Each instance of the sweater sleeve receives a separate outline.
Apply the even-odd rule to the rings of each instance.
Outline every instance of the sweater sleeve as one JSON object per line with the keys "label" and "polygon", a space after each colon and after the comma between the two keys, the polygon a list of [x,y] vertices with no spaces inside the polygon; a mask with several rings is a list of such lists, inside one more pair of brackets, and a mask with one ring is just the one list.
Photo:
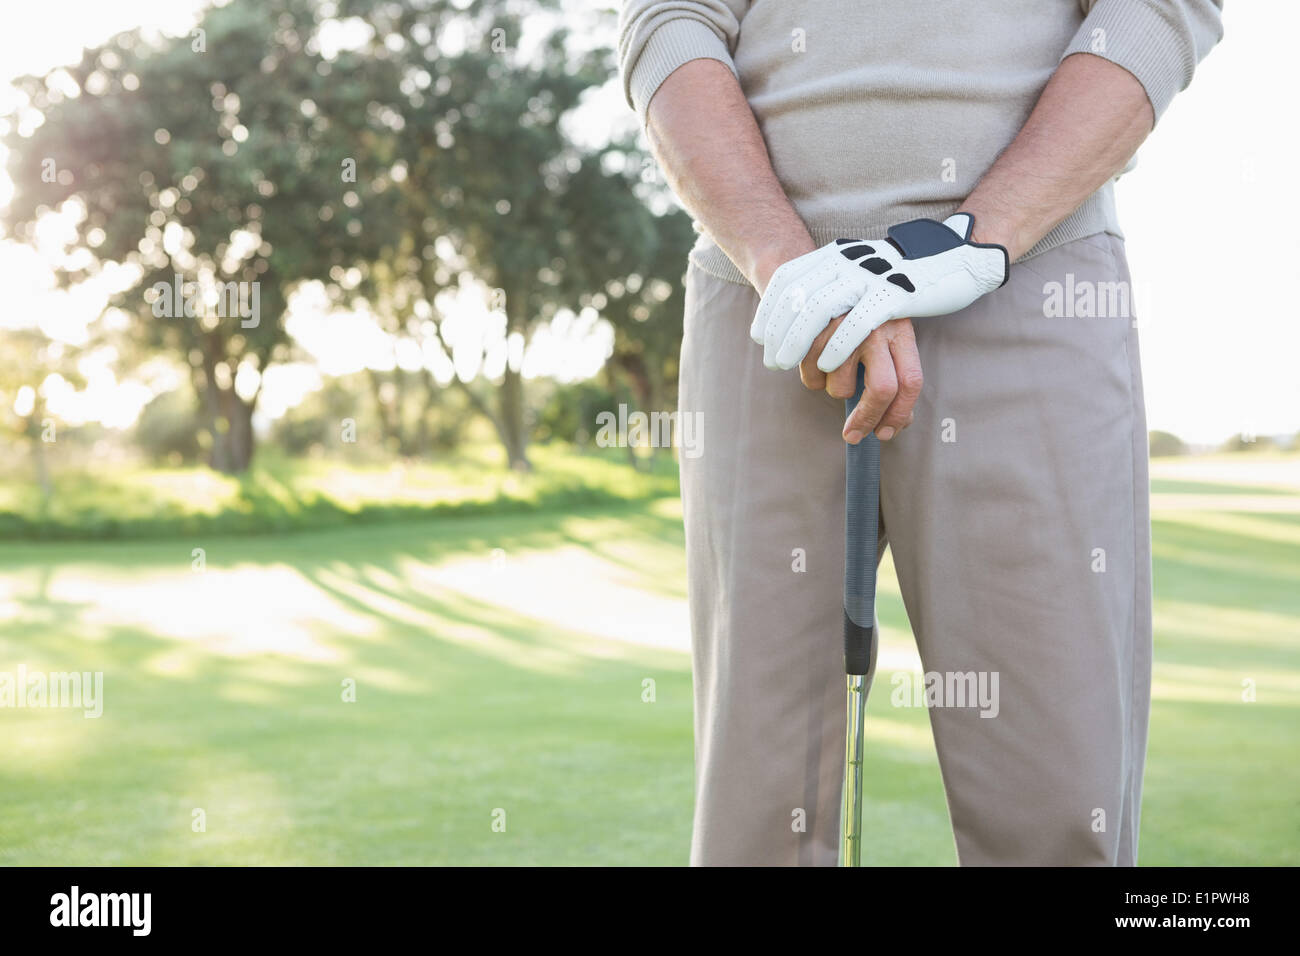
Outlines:
{"label": "sweater sleeve", "polygon": [[1196,66],[1223,35],[1221,16],[1222,0],[1079,0],[1085,12],[1085,20],[1063,54],[1062,59],[1075,53],[1091,53],[1111,61],[1133,74],[1144,87],[1158,122],[1175,94],[1189,86]]}
{"label": "sweater sleeve", "polygon": [[618,53],[620,73],[626,99],[643,123],[650,100],[666,78],[680,66],[693,59],[717,59],[736,72],[732,57],[740,29],[740,23],[751,0],[623,0],[619,25]]}

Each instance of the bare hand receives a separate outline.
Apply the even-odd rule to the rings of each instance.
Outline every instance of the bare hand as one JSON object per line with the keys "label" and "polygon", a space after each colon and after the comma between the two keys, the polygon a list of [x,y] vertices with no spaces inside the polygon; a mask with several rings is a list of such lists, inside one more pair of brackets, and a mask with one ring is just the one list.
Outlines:
{"label": "bare hand", "polygon": [[923,385],[922,371],[911,319],[889,320],[871,333],[849,360],[829,374],[819,371],[817,362],[826,344],[845,317],[841,316],[832,321],[817,337],[800,365],[800,376],[805,387],[814,390],[824,390],[833,398],[846,399],[853,397],[856,383],[856,372],[859,362],[865,365],[865,389],[860,402],[845,423],[843,434],[846,441],[854,445],[874,429],[879,440],[886,441],[911,423],[913,408]]}

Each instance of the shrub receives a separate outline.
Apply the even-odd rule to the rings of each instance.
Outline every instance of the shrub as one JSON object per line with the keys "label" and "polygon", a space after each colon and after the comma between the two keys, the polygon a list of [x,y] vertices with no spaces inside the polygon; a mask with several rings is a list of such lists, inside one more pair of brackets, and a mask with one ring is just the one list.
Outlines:
{"label": "shrub", "polygon": [[1149,432],[1149,454],[1153,457],[1175,456],[1187,454],[1187,446],[1177,435],[1164,431],[1154,430]]}
{"label": "shrub", "polygon": [[198,415],[196,399],[191,388],[181,388],[156,395],[142,410],[134,431],[134,440],[137,446],[153,460],[176,465],[194,463],[199,459],[201,451],[199,436],[201,425]]}

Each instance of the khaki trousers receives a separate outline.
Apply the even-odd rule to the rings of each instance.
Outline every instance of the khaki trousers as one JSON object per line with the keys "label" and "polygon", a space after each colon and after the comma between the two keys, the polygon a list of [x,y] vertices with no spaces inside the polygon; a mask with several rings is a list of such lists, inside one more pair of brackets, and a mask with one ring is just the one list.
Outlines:
{"label": "khaki trousers", "polygon": [[[1122,240],[1103,234],[1068,243],[1012,267],[1009,283],[959,314],[914,322],[926,382],[911,426],[882,447],[881,520],[925,672],[941,675],[997,675],[997,709],[948,705],[929,709],[959,860],[964,865],[1135,865],[1149,709],[1152,643],[1147,443],[1136,331],[1124,299],[1129,279]],[[701,455],[681,462],[692,625],[695,698],[696,800],[691,860],[695,865],[836,865],[845,723],[841,633],[844,487],[843,402],[803,389],[796,374],[767,371],[747,331],[758,301],[753,290],[688,268],[679,409],[702,416]],[[864,862],[870,861],[871,833],[865,833]],[[807,829],[792,825],[802,809]]]}

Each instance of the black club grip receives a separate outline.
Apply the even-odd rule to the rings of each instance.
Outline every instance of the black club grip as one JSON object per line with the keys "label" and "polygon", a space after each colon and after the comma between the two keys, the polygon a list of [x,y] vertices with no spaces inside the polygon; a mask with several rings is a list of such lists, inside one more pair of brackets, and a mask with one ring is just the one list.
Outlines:
{"label": "black club grip", "polygon": [[[873,635],[877,553],[879,525],[880,449],[879,440],[870,433],[856,445],[846,444],[846,500],[844,608],[845,670],[850,675],[866,675],[870,666]],[[860,400],[864,386],[864,368],[859,364],[855,397],[846,401],[846,419]]]}

